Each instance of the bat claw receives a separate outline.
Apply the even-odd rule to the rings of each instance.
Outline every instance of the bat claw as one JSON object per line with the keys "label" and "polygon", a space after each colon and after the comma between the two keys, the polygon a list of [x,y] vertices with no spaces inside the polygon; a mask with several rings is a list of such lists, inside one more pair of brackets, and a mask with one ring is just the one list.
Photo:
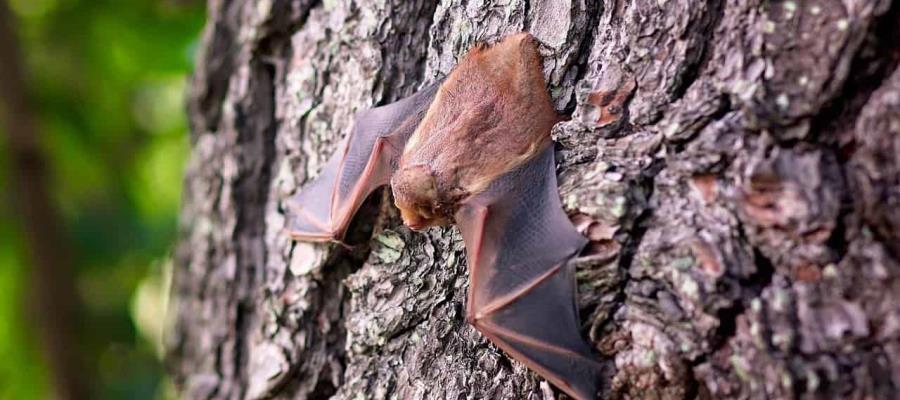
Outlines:
{"label": "bat claw", "polygon": [[330,242],[334,243],[348,251],[354,251],[358,246],[348,244],[342,240],[335,239]]}

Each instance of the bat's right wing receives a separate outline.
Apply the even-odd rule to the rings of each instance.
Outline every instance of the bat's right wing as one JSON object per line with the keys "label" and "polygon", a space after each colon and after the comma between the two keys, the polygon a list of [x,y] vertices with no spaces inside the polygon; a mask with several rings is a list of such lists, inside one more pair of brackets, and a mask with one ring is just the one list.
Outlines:
{"label": "bat's right wing", "polygon": [[378,187],[387,184],[408,139],[424,117],[440,85],[440,80],[407,98],[387,105],[363,111],[357,113],[353,130],[326,164],[316,179],[287,201],[288,215],[288,234],[296,240],[315,241],[342,240],[351,219],[366,197]]}
{"label": "bat's right wing", "polygon": [[579,253],[587,241],[578,233],[562,210],[557,187],[552,142],[548,141],[543,150],[531,160],[496,180],[483,192],[465,201],[455,216],[466,245],[470,276],[470,284],[467,308],[467,319],[496,345],[569,394],[579,399],[595,399],[603,367],[582,336],[575,301],[575,283],[573,270],[568,260]]}

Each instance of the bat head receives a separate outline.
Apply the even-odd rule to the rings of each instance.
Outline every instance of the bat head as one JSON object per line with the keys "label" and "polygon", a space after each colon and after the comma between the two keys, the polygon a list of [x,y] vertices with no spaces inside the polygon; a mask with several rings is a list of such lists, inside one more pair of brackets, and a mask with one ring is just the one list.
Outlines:
{"label": "bat head", "polygon": [[428,227],[447,224],[451,222],[450,217],[453,208],[441,201],[435,177],[432,171],[426,165],[414,165],[399,168],[390,180],[396,206],[400,211],[404,224],[415,230],[420,230]]}

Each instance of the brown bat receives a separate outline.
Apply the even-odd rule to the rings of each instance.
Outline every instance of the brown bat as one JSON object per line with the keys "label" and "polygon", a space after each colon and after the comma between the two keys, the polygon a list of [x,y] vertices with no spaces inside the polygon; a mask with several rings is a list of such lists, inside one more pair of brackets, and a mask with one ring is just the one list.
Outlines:
{"label": "brown bat", "polygon": [[467,303],[467,320],[499,347],[572,396],[580,399],[595,398],[602,367],[579,332],[573,272],[567,261],[580,252],[587,241],[575,229],[562,210],[557,187],[551,128],[559,119],[550,102],[542,72],[541,59],[533,38],[525,32],[508,37],[492,47],[475,46],[445,80],[424,88],[407,99],[358,113],[353,130],[313,183],[289,200],[289,232],[296,240],[317,241],[341,240],[354,213],[372,190],[389,183],[404,223],[415,230],[456,222],[465,241],[471,279]]}

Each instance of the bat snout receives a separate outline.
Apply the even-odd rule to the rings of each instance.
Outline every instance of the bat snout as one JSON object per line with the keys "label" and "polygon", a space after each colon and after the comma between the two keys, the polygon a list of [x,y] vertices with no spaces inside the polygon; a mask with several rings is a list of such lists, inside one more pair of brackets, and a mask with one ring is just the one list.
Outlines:
{"label": "bat snout", "polygon": [[399,207],[404,225],[415,231],[421,231],[430,227],[438,224],[436,219],[425,216],[416,210],[403,207]]}
{"label": "bat snout", "polygon": [[424,230],[427,226],[423,223],[418,222],[416,223],[405,223],[409,228],[415,231],[420,231]]}

